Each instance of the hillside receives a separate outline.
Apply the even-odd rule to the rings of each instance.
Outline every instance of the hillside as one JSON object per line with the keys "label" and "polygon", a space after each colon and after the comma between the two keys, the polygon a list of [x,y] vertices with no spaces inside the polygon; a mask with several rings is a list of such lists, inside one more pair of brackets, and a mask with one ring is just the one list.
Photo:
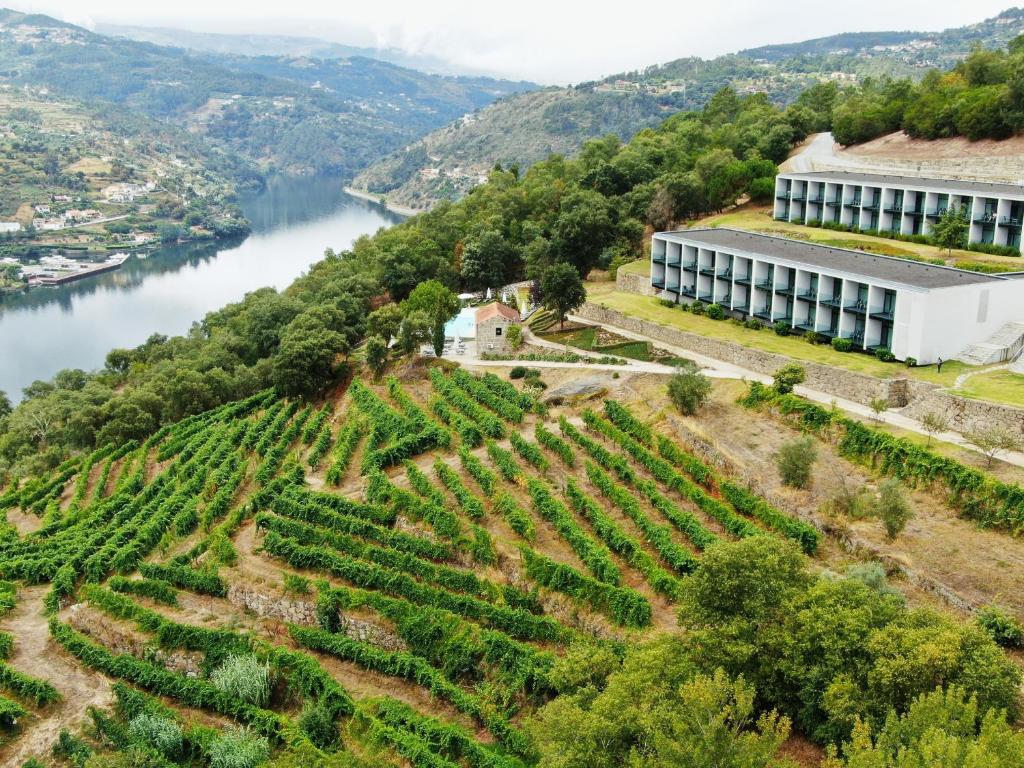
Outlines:
{"label": "hillside", "polygon": [[358,175],[353,183],[354,188],[382,195],[390,202],[413,208],[427,208],[440,199],[457,199],[478,184],[495,165],[527,167],[554,153],[572,155],[584,140],[612,133],[627,141],[639,129],[658,125],[672,110],[655,97],[642,94],[597,93],[574,89],[546,89],[503,99],[490,107],[431,133],[418,142],[374,164]]}
{"label": "hillside", "polygon": [[[892,76],[919,79],[932,67],[946,67],[965,57],[975,45],[999,49],[1024,30],[1024,9],[1010,9],[998,16],[973,25],[932,33],[898,32],[850,33],[792,44],[765,46],[707,60],[689,57],[560,90],[505,99],[467,120],[435,132],[374,164],[356,178],[354,186],[401,205],[424,208],[441,199],[457,198],[470,188],[497,162],[526,166],[542,158],[543,147],[552,146],[569,155],[603,130],[626,138],[654,122],[659,114],[702,108],[720,89],[730,86],[742,94],[764,92],[776,104],[790,104],[808,87],[820,82],[855,83],[867,77]],[[641,117],[630,124],[616,119],[625,109]],[[589,120],[576,119],[581,105],[593,115]],[[542,141],[533,140],[539,126],[545,133]],[[529,125],[530,135],[518,129]]]}
{"label": "hillside", "polygon": [[317,61],[300,57],[247,57],[200,53],[101,35],[47,17],[0,10],[0,82],[53,93],[90,104],[105,102],[141,115],[173,123],[245,157],[265,169],[293,172],[329,172],[349,175],[388,152],[499,97],[530,86],[481,78],[439,77],[360,57]]}

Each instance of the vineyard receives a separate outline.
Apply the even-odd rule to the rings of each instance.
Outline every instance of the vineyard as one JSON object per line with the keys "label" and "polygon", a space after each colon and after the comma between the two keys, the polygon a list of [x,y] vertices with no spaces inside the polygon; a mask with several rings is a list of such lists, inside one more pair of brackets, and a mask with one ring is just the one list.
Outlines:
{"label": "vineyard", "polygon": [[[681,587],[714,542],[756,536],[787,537],[812,556],[819,546],[819,532],[706,463],[614,401],[555,409],[500,377],[431,368],[428,377],[352,381],[342,395],[318,405],[280,399],[267,392],[182,421],[141,443],[107,447],[58,467],[52,474],[0,491],[0,507],[8,517],[0,535],[0,629],[16,614],[47,622],[47,648],[29,647],[17,633],[0,632],[0,762],[45,765],[54,756],[81,766],[95,753],[140,750],[156,765],[254,765],[271,756],[299,765],[396,765],[492,768],[532,765],[536,759],[523,721],[556,692],[548,671],[572,643],[584,638],[619,655],[639,636],[674,627]],[[104,706],[89,706],[78,721],[67,720],[79,693],[72,680],[46,677],[42,654],[102,677]]]}

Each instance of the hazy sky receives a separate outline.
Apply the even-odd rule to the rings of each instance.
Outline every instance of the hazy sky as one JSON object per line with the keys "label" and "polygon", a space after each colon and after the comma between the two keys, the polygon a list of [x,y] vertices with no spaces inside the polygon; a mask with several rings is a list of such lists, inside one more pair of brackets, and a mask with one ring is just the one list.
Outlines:
{"label": "hazy sky", "polygon": [[977,22],[1013,5],[1012,0],[897,0],[863,0],[841,3],[818,0],[707,0],[703,2],[676,0],[561,2],[557,0],[334,0],[219,2],[215,0],[7,0],[15,8],[44,12],[87,26],[92,22],[171,26],[200,31],[309,35],[356,45],[377,45],[436,55],[464,68],[549,83],[578,82],[691,55],[707,57],[764,44],[790,42],[842,32],[893,29],[936,30]]}

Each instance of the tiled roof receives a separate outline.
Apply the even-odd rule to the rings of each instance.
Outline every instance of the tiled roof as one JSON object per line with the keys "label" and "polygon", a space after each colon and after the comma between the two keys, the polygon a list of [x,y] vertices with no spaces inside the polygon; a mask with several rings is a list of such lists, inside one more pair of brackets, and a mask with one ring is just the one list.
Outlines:
{"label": "tiled roof", "polygon": [[493,302],[477,309],[475,320],[477,324],[493,318],[497,316],[501,316],[513,322],[518,322],[520,318],[519,312],[500,302]]}

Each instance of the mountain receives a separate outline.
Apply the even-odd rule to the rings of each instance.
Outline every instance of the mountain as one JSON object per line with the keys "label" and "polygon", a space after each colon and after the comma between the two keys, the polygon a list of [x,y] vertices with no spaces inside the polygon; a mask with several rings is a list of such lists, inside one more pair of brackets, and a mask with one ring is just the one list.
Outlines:
{"label": "mountain", "polygon": [[446,75],[474,75],[479,73],[462,70],[441,58],[425,54],[414,54],[395,48],[367,47],[343,44],[314,37],[281,35],[195,32],[176,28],[136,26],[100,23],[93,29],[98,33],[166,46],[208,53],[248,56],[289,56],[328,59],[359,57],[375,59],[422,72]]}
{"label": "mountain", "polygon": [[533,85],[484,78],[429,75],[370,58],[354,57],[325,60],[295,56],[252,57],[195,52],[99,34],[44,16],[0,9],[0,84],[17,85],[41,94],[53,93],[87,104],[109,103],[136,114],[180,126],[265,169],[292,172],[329,172],[350,175],[381,156],[500,97],[529,88]]}
{"label": "mountain", "polygon": [[[849,33],[795,43],[760,47],[708,60],[688,57],[567,88],[511,96],[399,150],[363,171],[354,181],[355,187],[403,206],[428,207],[439,199],[458,198],[497,162],[527,167],[552,151],[571,154],[587,140],[610,132],[626,139],[673,111],[699,109],[721,88],[729,86],[743,94],[765,92],[775,104],[790,104],[805,88],[822,81],[853,83],[869,76],[920,77],[931,67],[947,67],[967,54],[973,46],[1000,47],[1024,31],[1024,9],[1013,8],[977,24],[930,33],[904,31]],[[632,121],[619,119],[629,113]]]}

